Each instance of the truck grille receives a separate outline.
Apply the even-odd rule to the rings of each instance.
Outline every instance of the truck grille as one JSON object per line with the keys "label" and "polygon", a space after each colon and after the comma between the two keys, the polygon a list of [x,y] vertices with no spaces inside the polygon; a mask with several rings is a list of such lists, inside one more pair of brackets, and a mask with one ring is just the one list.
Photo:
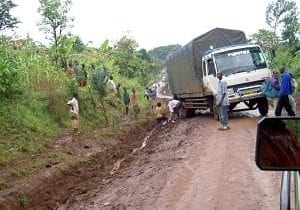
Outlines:
{"label": "truck grille", "polygon": [[259,81],[251,82],[237,85],[229,86],[227,87],[229,88],[227,89],[232,88],[234,92],[237,92],[239,88],[240,89],[246,88],[248,87],[262,85],[265,80],[261,80]]}
{"label": "truck grille", "polygon": [[259,85],[260,86],[252,87],[253,88],[238,89],[238,91],[237,91],[240,96],[246,96],[255,95],[261,92],[261,86]]}

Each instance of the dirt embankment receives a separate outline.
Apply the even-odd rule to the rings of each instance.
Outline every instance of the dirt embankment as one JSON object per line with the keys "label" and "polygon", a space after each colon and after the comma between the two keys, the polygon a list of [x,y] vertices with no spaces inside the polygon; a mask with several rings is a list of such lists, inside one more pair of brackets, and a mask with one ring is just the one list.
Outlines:
{"label": "dirt embankment", "polygon": [[[152,120],[141,124],[129,122],[128,118],[121,131],[116,131],[117,135],[104,129],[99,129],[85,133],[77,137],[70,135],[66,135],[58,139],[54,144],[48,145],[44,154],[18,161],[18,163],[12,163],[20,165],[34,162],[47,156],[57,153],[66,155],[64,160],[48,162],[44,165],[44,169],[40,170],[32,176],[14,180],[9,183],[10,188],[0,191],[0,209],[56,209],[67,201],[69,197],[83,194],[99,185],[94,183],[101,183],[105,185],[104,179],[108,181],[114,177],[112,170],[116,161],[125,157],[132,152],[135,148],[140,147],[143,142],[144,136],[154,128],[155,124]],[[1,175],[4,176],[4,171],[9,169],[8,165],[7,167],[1,169]]]}

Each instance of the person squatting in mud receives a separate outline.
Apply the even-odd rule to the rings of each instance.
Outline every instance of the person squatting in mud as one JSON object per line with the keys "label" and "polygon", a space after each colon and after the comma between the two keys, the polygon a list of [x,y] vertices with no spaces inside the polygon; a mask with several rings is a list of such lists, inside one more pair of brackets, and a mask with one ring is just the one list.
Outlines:
{"label": "person squatting in mud", "polygon": [[175,98],[171,100],[170,100],[168,104],[170,114],[170,118],[168,119],[172,122],[175,122],[175,119],[178,118],[179,118],[179,111],[182,106],[182,103],[178,100]]}
{"label": "person squatting in mud", "polygon": [[166,121],[167,119],[167,112],[165,108],[163,107],[161,102],[157,102],[155,110],[155,116],[158,123],[161,123]]}

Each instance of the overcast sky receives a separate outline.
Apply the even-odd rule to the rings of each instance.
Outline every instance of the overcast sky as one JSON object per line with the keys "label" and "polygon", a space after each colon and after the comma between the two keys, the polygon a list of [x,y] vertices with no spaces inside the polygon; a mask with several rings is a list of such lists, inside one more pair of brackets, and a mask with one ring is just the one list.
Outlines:
{"label": "overcast sky", "polygon": [[[267,28],[265,21],[265,13],[267,5],[273,1],[270,0],[73,0],[73,4],[70,15],[75,18],[74,27],[70,29],[73,34],[79,35],[85,43],[92,41],[94,46],[98,46],[106,39],[115,41],[128,32],[137,42],[140,48],[145,48],[149,50],[156,47],[172,44],[179,44],[183,45],[187,43],[192,39],[211,29],[218,27],[244,30],[247,36],[256,32],[262,28]],[[37,11],[38,5],[38,0],[13,0],[18,6],[13,12],[22,22],[16,30],[16,34],[24,36],[28,34],[34,39],[38,41],[44,42],[44,34],[39,31],[36,24],[41,19]],[[300,7],[300,0],[296,0],[298,8]]]}

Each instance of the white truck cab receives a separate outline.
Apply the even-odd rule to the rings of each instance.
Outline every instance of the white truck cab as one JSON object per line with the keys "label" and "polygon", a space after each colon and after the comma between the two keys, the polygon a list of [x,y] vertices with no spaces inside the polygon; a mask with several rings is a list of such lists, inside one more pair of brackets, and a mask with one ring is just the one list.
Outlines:
{"label": "white truck cab", "polygon": [[265,115],[268,109],[266,100],[263,96],[261,89],[262,85],[266,78],[270,77],[271,73],[267,66],[262,50],[259,45],[251,44],[243,44],[241,45],[229,46],[221,48],[208,50],[204,55],[202,59],[203,79],[203,84],[206,92],[215,95],[218,87],[218,80],[216,76],[217,72],[223,71],[223,78],[227,83],[228,95],[230,103],[230,111],[240,102],[244,102],[251,109],[256,103],[262,115]]}

